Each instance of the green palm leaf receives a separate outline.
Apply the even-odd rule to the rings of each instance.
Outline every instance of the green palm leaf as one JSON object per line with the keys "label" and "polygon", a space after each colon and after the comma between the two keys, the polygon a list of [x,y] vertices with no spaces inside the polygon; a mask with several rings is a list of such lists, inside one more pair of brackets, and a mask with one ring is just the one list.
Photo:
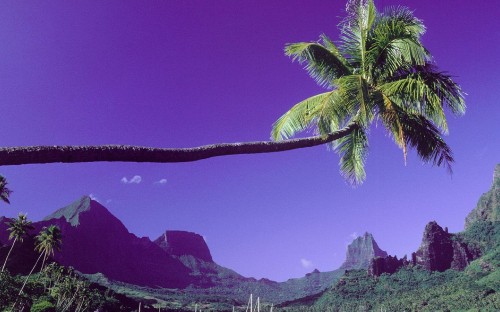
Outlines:
{"label": "green palm leaf", "polygon": [[376,79],[391,77],[398,69],[419,65],[424,65],[426,61],[430,60],[430,54],[421,43],[420,38],[425,31],[425,27],[420,20],[414,17],[411,11],[403,7],[393,7],[388,10],[377,20],[371,33],[368,39],[368,47],[367,58],[371,66],[372,76]]}
{"label": "green palm leaf", "polygon": [[368,139],[365,130],[361,128],[357,128],[346,136],[334,142],[334,148],[340,156],[340,170],[345,179],[352,184],[360,184],[365,180],[366,176],[364,165],[365,164],[368,152]]}
{"label": "green palm leaf", "polygon": [[29,231],[33,229],[32,222],[27,219],[27,215],[25,214],[19,213],[18,218],[15,218],[11,221],[6,224],[9,226],[7,230],[10,232],[9,236],[9,240],[16,239],[21,242],[23,242],[23,238],[26,236]]}
{"label": "green palm leaf", "polygon": [[351,69],[349,64],[345,58],[340,53],[335,45],[325,34],[321,36],[322,43],[312,43],[304,42],[285,45],[285,53],[287,56],[291,56],[293,61],[297,60],[301,64],[306,63],[306,69],[309,73],[311,77],[317,81],[319,85],[326,87],[331,87],[334,79],[350,73]]}
{"label": "green palm leaf", "polygon": [[396,81],[390,82],[380,86],[380,90],[395,103],[398,103],[403,109],[424,115],[431,120],[441,129],[445,132],[447,132],[448,128],[445,115],[442,104],[442,100],[436,92],[419,77],[408,77]]}
{"label": "green palm leaf", "polygon": [[322,112],[326,110],[326,108],[333,100],[334,92],[326,92],[309,98],[299,103],[294,106],[274,123],[271,134],[272,139],[276,140],[276,141],[290,138],[297,133],[307,129],[316,121],[321,118]]}
{"label": "green palm leaf", "polygon": [[8,182],[7,181],[4,177],[0,175],[0,200],[4,201],[5,203],[10,204],[10,202],[9,198],[12,192],[7,186]]}
{"label": "green palm leaf", "polygon": [[423,116],[418,114],[408,114],[402,113],[400,116],[402,123],[403,131],[405,135],[405,140],[408,145],[415,148],[419,156],[426,162],[431,162],[435,165],[440,166],[444,166],[451,174],[452,170],[451,164],[454,161],[451,149],[445,142],[441,136],[439,129]]}
{"label": "green palm leaf", "polygon": [[55,250],[60,250],[61,245],[62,241],[62,235],[61,231],[58,226],[51,225],[51,226],[43,228],[39,235],[36,236],[36,240],[37,242],[35,248],[38,252],[42,253],[46,256],[53,255]]}

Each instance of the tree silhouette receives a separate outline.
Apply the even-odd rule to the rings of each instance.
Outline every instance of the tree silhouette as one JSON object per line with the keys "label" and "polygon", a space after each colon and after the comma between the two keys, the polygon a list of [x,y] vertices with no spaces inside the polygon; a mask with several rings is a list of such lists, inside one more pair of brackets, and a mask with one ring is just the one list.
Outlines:
{"label": "tree silhouette", "polygon": [[7,230],[10,232],[9,239],[13,241],[5,260],[1,270],[2,272],[4,271],[9,257],[17,241],[22,243],[25,237],[29,231],[33,229],[32,222],[28,220],[26,214],[19,213],[18,218],[15,218],[6,224],[9,226]]}

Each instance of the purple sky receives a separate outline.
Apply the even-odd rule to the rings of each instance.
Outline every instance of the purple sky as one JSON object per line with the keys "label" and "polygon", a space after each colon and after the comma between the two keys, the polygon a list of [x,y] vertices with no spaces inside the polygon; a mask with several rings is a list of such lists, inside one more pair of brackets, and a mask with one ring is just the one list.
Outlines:
{"label": "purple sky", "polygon": [[[500,73],[500,13],[497,0],[479,1],[379,1],[375,2],[378,8],[395,4],[408,5],[429,29],[423,40],[440,68],[453,74],[466,93],[467,114],[460,118],[450,116],[448,141],[455,154],[454,176],[450,177],[444,169],[423,164],[412,151],[405,167],[402,153],[379,127],[371,132],[366,182],[356,189],[349,186],[339,174],[338,156],[323,146],[295,151],[263,155],[230,156],[182,164],[149,164],[115,163],[30,165],[0,168],[14,192],[11,206],[0,205],[0,215],[15,216],[19,211],[28,212],[30,219],[38,220],[85,194],[92,194],[123,222],[132,233],[154,239],[167,229],[194,231],[205,236],[215,261],[246,276],[265,277],[279,281],[301,276],[317,267],[321,271],[336,269],[344,259],[346,246],[356,233],[372,232],[382,249],[401,257],[417,249],[426,223],[433,220],[455,232],[462,229],[465,216],[473,209],[480,195],[489,189],[494,166],[500,162],[499,121]],[[283,55],[285,43],[317,40],[322,32],[335,39],[338,35],[337,25],[344,14],[345,1],[198,1],[4,1],[0,3],[0,116],[1,146],[38,145],[132,144],[163,147],[187,147],[220,142],[267,140],[273,122],[294,104],[312,95],[323,92],[301,67]],[[140,183],[121,183],[123,177],[129,181],[136,175],[141,177]]]}

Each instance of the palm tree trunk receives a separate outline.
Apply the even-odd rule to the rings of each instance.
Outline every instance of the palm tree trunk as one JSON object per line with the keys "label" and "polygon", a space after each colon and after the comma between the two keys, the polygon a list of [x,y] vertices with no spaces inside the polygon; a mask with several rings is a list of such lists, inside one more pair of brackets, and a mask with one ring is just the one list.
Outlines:
{"label": "palm tree trunk", "polygon": [[45,252],[43,259],[40,271],[43,271],[44,266],[47,256],[47,255]]}
{"label": "palm tree trunk", "polygon": [[35,264],[29,273],[24,282],[18,294],[18,296],[13,306],[12,307],[12,311],[15,311],[15,308],[24,288],[26,285],[29,278],[33,272],[37,265],[40,259],[44,253],[41,253],[36,262],[35,263]]}
{"label": "palm tree trunk", "polygon": [[33,272],[37,265],[40,259],[40,258],[46,253],[42,252],[35,263],[35,264],[29,273],[24,282],[19,292],[18,296],[20,296],[21,295],[23,290],[24,290],[25,285],[26,285],[29,278]]}
{"label": "palm tree trunk", "polygon": [[344,128],[330,134],[282,141],[265,141],[234,143],[226,143],[207,145],[191,148],[159,148],[123,145],[79,146],[44,146],[10,147],[0,148],[0,165],[12,165],[54,163],[73,163],[106,161],[167,163],[182,162],[189,162],[218,156],[242,154],[271,153],[316,146],[331,142],[349,134],[358,126],[351,122]]}
{"label": "palm tree trunk", "polygon": [[4,263],[2,267],[1,272],[4,272],[4,270],[6,266],[8,259],[12,251],[17,240],[17,236],[14,240],[12,245],[7,255]]}

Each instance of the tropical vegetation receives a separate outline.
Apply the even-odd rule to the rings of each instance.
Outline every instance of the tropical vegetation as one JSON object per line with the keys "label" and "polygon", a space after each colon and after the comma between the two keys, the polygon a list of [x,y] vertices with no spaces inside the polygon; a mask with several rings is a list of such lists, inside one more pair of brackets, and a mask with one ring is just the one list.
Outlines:
{"label": "tropical vegetation", "polygon": [[379,277],[368,276],[367,272],[363,270],[347,272],[338,282],[323,293],[284,304],[277,311],[387,311],[500,311],[500,223],[479,221],[474,226],[459,234],[463,238],[469,243],[475,243],[480,248],[479,253],[481,257],[470,263],[464,271],[448,270],[444,272],[431,272],[418,267],[406,267],[393,274],[384,274]]}
{"label": "tropical vegetation", "polygon": [[[40,254],[33,267],[29,273],[26,277],[24,282],[19,291],[18,296],[21,296],[26,285],[31,275],[34,271],[39,261],[43,255],[43,260],[42,265],[40,270],[43,270],[44,264],[48,256],[53,255],[55,250],[59,250],[62,242],[62,238],[61,231],[58,226],[53,225],[43,228],[42,230],[35,238],[37,242],[35,248]],[[16,307],[17,300],[14,305]]]}
{"label": "tropical vegetation", "polygon": [[33,229],[32,222],[28,220],[26,214],[19,213],[18,218],[15,218],[8,222],[7,222],[9,234],[9,239],[13,241],[5,260],[1,270],[3,272],[5,268],[10,255],[17,241],[21,243],[23,242],[24,238],[28,233],[29,231]]}
{"label": "tropical vegetation", "polygon": [[7,186],[8,182],[7,182],[6,178],[0,175],[0,200],[8,204],[10,204],[10,199],[9,199],[12,192]]}
{"label": "tropical vegetation", "polygon": [[[66,311],[106,311],[110,312],[119,311],[136,311],[138,306],[137,302],[103,287],[89,282],[70,268],[66,268],[53,263],[49,263],[44,270],[31,276],[25,288],[25,292],[19,296],[18,290],[23,283],[22,276],[13,276],[7,271],[0,273],[0,311],[12,311],[13,304],[17,301],[15,311],[55,311],[59,312]],[[153,311],[149,309],[145,311]]]}
{"label": "tropical vegetation", "polygon": [[286,45],[285,53],[306,66],[309,75],[329,91],[310,97],[297,104],[275,122],[271,136],[276,140],[288,139],[303,131],[310,130],[324,136],[349,126],[355,125],[349,133],[329,145],[340,154],[340,170],[348,180],[358,184],[365,179],[364,165],[368,150],[368,136],[371,124],[380,122],[394,141],[402,150],[405,161],[408,149],[413,148],[424,161],[451,169],[453,158],[451,150],[442,137],[448,131],[445,110],[457,115],[465,113],[465,105],[462,91],[449,75],[439,71],[433,62],[430,52],[424,46],[421,39],[426,27],[409,9],[402,7],[391,7],[381,12],[377,11],[372,0],[350,0],[347,7],[347,16],[340,24],[341,36],[337,44],[323,34],[318,42],[303,42]]}

